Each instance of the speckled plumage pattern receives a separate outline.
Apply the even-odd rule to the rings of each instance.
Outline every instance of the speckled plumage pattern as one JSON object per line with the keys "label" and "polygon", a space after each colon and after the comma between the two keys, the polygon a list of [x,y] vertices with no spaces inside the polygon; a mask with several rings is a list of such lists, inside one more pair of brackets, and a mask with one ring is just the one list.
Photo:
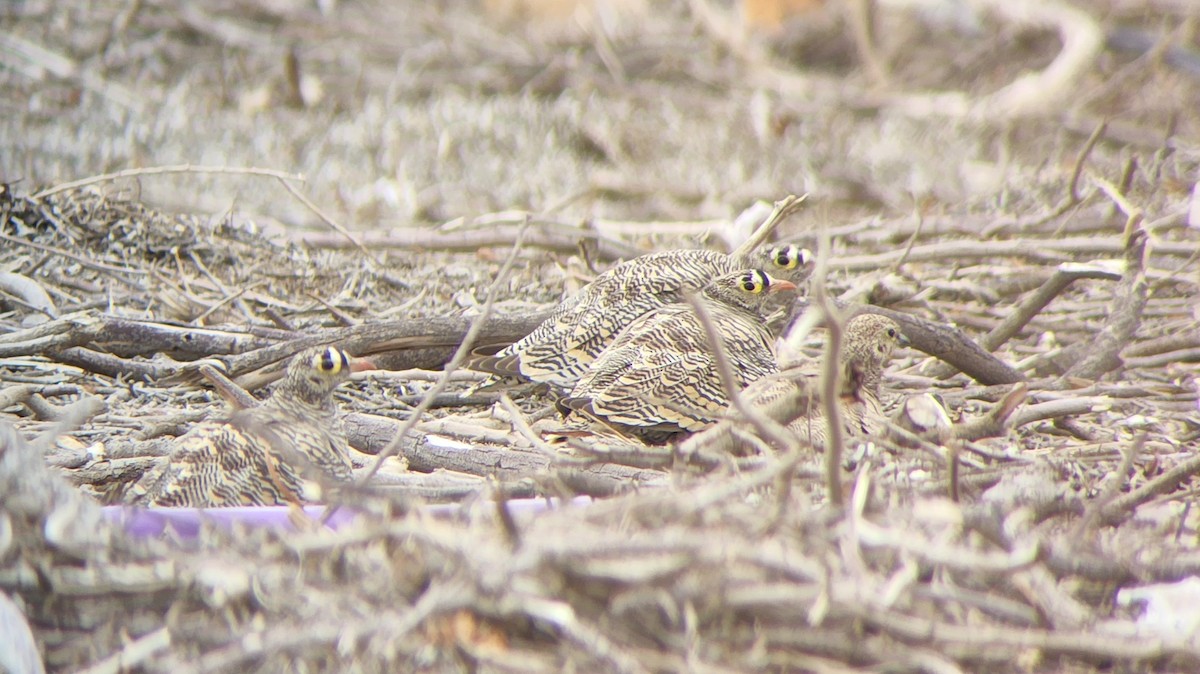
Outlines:
{"label": "speckled plumage pattern", "polygon": [[[880,432],[885,419],[880,405],[879,394],[883,370],[891,358],[893,351],[904,339],[898,325],[890,319],[876,314],[861,314],[847,322],[842,350],[842,390],[839,407],[848,437],[862,437]],[[825,441],[826,425],[820,407],[819,383],[821,362],[809,362],[789,368],[758,381],[747,388],[746,397],[753,406],[764,408],[791,391],[803,391],[801,406],[806,408],[787,426],[804,443],[820,447]]]}
{"label": "speckled plumage pattern", "polygon": [[[715,422],[728,404],[707,335],[691,305],[676,302],[635,319],[599,357],[560,404],[560,409],[571,413],[565,430],[585,430],[596,424],[651,442],[661,442],[681,433],[698,431]],[[766,327],[762,311],[768,293],[795,287],[789,282],[776,280],[759,270],[744,270],[720,276],[706,287],[701,296],[730,359],[738,388],[777,370],[772,338]]]}
{"label": "speckled plumage pattern", "polygon": [[179,438],[168,459],[150,471],[133,488],[130,501],[155,506],[205,507],[278,505],[305,502],[305,483],[348,482],[352,477],[348,447],[332,396],[334,389],[349,378],[353,366],[345,353],[333,347],[316,347],[295,355],[271,397],[258,407],[236,412],[226,421],[202,423]]}
{"label": "speckled plumage pattern", "polygon": [[777,278],[798,282],[811,272],[811,253],[792,244],[753,254],[750,260],[738,260],[728,255],[708,250],[678,250],[655,253],[630,260],[599,275],[595,280],[561,303],[550,317],[524,338],[492,356],[478,359],[471,364],[472,368],[497,375],[483,384],[489,386],[506,377],[549,384],[568,392],[616,335],[636,319],[663,306],[683,301],[683,290],[699,290],[719,276],[741,269],[762,267]]}

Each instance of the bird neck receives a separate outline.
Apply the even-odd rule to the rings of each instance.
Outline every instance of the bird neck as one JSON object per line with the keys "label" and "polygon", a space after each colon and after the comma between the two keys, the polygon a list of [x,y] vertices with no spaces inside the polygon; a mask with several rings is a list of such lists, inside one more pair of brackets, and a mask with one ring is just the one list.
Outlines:
{"label": "bird neck", "polygon": [[286,385],[292,382],[285,382],[284,388],[275,392],[268,402],[275,407],[297,415],[301,419],[308,417],[324,418],[334,415],[336,410],[332,397],[328,392],[318,391],[309,386]]}
{"label": "bird neck", "polygon": [[855,388],[859,390],[877,394],[882,376],[882,365],[874,361],[850,367],[851,373],[849,376],[853,378],[855,382]]}

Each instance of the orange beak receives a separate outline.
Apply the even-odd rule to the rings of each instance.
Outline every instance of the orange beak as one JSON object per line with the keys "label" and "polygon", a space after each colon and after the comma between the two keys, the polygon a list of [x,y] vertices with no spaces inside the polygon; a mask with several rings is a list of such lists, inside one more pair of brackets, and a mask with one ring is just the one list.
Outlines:
{"label": "orange beak", "polygon": [[798,289],[794,283],[786,280],[773,280],[768,288],[768,293],[772,293],[784,291],[794,291]]}
{"label": "orange beak", "polygon": [[378,369],[374,362],[367,358],[361,357],[352,357],[350,360],[350,372],[359,372]]}

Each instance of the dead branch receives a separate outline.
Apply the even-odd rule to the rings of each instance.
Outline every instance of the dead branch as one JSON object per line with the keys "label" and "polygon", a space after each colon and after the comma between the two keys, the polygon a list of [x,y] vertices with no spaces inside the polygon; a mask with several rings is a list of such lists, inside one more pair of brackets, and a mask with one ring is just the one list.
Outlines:
{"label": "dead branch", "polygon": [[[373,250],[395,249],[404,250],[416,249],[454,251],[475,251],[481,248],[511,246],[520,232],[520,223],[476,230],[460,231],[442,231],[412,228],[397,228],[384,231],[371,230],[356,235],[363,246]],[[632,259],[647,251],[595,232],[555,222],[534,220],[526,238],[525,246],[563,253],[577,253],[582,242],[595,247],[595,255],[604,260]],[[337,249],[358,246],[340,236],[323,233],[302,233],[293,236],[297,241],[316,248]]]}
{"label": "dead branch", "polygon": [[76,190],[80,188],[121,179],[158,175],[186,173],[197,173],[239,175],[253,175],[276,178],[282,181],[305,181],[303,176],[267,169],[212,166],[183,165],[178,165],[129,169],[107,174],[103,174],[61,184],[41,190],[31,197],[37,201],[64,192]]}
{"label": "dead branch", "polygon": [[50,318],[58,318],[58,311],[53,300],[43,286],[35,280],[27,276],[10,272],[2,272],[0,276],[0,292],[10,295],[21,302],[25,306],[40,312]]}
{"label": "dead branch", "polygon": [[385,460],[396,453],[401,447],[407,434],[420,422],[423,415],[431,406],[434,400],[449,385],[451,375],[464,363],[490,314],[495,300],[497,289],[506,281],[516,259],[521,250],[527,228],[523,226],[509,254],[488,290],[487,297],[480,314],[473,319],[451,359],[447,364],[442,377],[426,394],[426,399],[421,401],[413,411],[408,419],[401,423],[393,439],[379,451],[376,460],[367,474],[360,479],[360,484],[364,483],[381,468]]}
{"label": "dead branch", "polygon": [[1098,265],[1086,265],[1062,264],[1057,267],[1053,276],[1034,293],[1025,300],[999,325],[980,339],[980,346],[989,351],[994,351],[1016,334],[1035,316],[1077,279],[1093,279],[1116,280],[1122,277],[1119,273]]}
{"label": "dead branch", "polygon": [[90,485],[100,487],[121,484],[134,481],[138,478],[157,461],[157,457],[136,457],[93,462],[82,467],[67,471],[64,474],[76,485]]}
{"label": "dead branch", "polygon": [[[1125,270],[1122,279],[1116,286],[1105,325],[1094,339],[1085,344],[1076,344],[1069,348],[1060,356],[1059,363],[1068,365],[1062,379],[1074,378],[1095,380],[1121,366],[1120,352],[1131,342],[1141,323],[1141,317],[1147,301],[1147,284],[1145,269],[1148,236],[1142,225],[1141,211],[1125,205],[1130,216],[1126,227]],[[1113,198],[1121,202],[1119,195],[1110,190]]]}
{"label": "dead branch", "polygon": [[825,285],[831,241],[827,232],[821,237],[817,258],[813,291],[813,302],[821,312],[827,331],[827,335],[819,383],[821,394],[820,405],[825,426],[824,447],[824,462],[827,496],[830,507],[836,511],[841,510],[844,506],[841,484],[842,458],[844,454],[844,428],[840,406],[843,373],[841,369],[843,332],[848,318],[842,311],[837,310],[827,294]]}
{"label": "dead branch", "polygon": [[234,409],[246,409],[255,407],[260,403],[251,394],[208,364],[201,364],[199,370],[199,374],[212,385],[222,398]]}
{"label": "dead branch", "polygon": [[[512,342],[522,337],[543,321],[548,313],[539,313],[514,316],[493,316],[479,322],[468,318],[429,318],[379,323],[369,323],[351,327],[321,330],[309,335],[226,358],[229,373],[235,376],[278,362],[305,348],[326,344],[334,344],[357,356],[368,356],[401,350],[416,352],[436,346],[440,349],[432,352],[440,355],[459,346],[473,324],[479,323],[478,339],[490,343]],[[402,368],[429,369],[442,366],[446,360],[429,362],[430,352],[426,352],[420,362],[405,363]],[[393,362],[392,367],[400,366]]]}
{"label": "dead branch", "polygon": [[49,352],[49,356],[60,363],[116,379],[124,378],[147,382],[157,381],[174,374],[178,371],[177,367],[165,359],[159,362],[127,359],[81,347],[74,347]]}
{"label": "dead branch", "polygon": [[25,402],[32,395],[38,391],[39,387],[29,384],[22,384],[20,385],[12,385],[0,390],[0,410]]}
{"label": "dead branch", "polygon": [[[337,344],[356,355],[386,354],[389,367],[426,369],[443,366],[447,352],[460,344],[472,321],[464,318],[433,318],[386,322],[320,330],[298,337],[286,331],[252,334],[244,329],[189,328],[83,312],[66,316],[33,328],[0,335],[0,357],[42,355],[107,376],[126,376],[149,381],[190,372],[201,364],[176,362],[161,356],[154,361],[132,360],[136,356],[149,357],[167,352],[194,357],[218,357],[232,375],[240,375],[279,362],[308,347],[323,344]],[[481,339],[498,343],[518,340],[544,320],[546,313],[489,318],[480,329]],[[256,388],[274,379],[270,376],[252,381],[248,388]],[[115,352],[105,353],[79,347],[90,343]]]}
{"label": "dead branch", "polygon": [[[423,472],[446,470],[486,477],[493,476],[505,484],[533,476],[540,476],[558,479],[579,493],[597,496],[609,496],[642,486],[661,485],[666,475],[659,471],[634,469],[614,464],[601,464],[579,467],[573,466],[569,461],[560,466],[541,452],[511,448],[475,446],[427,435],[419,438],[408,437],[401,443],[399,451],[413,470]],[[378,453],[395,437],[401,424],[388,418],[362,414],[349,414],[345,421],[347,433],[352,445],[367,453]]]}
{"label": "dead branch", "polygon": [[102,329],[103,324],[96,314],[89,312],[76,312],[34,327],[0,335],[0,357],[28,356],[85,344],[95,339]]}
{"label": "dead branch", "polygon": [[1118,523],[1131,514],[1139,506],[1157,497],[1170,493],[1185,481],[1200,472],[1200,456],[1193,456],[1188,458],[1134,490],[1114,498],[1102,508],[1102,519],[1109,525]]}
{"label": "dead branch", "polygon": [[1200,347],[1196,347],[1161,353],[1153,356],[1131,357],[1122,354],[1121,358],[1126,368],[1161,368],[1176,363],[1200,362]]}
{"label": "dead branch", "polygon": [[[1002,258],[1018,258],[1040,263],[1057,265],[1070,262],[1079,257],[1093,258],[1124,254],[1126,249],[1124,239],[1093,237],[1063,237],[1039,239],[1029,238],[993,241],[949,240],[915,246],[910,250],[899,249],[883,253],[835,257],[831,261],[831,267],[851,272],[876,270],[890,267],[903,259],[906,263],[984,260]],[[1196,251],[1190,243],[1165,241],[1155,243],[1155,254],[1189,257]]]}
{"label": "dead branch", "polygon": [[[238,353],[268,345],[275,340],[241,329],[196,328],[111,316],[92,311],[73,313],[35,327],[0,335],[0,354],[13,356],[43,354],[59,349],[90,344],[100,345],[112,353],[123,357],[144,356],[165,353],[181,356],[202,357],[218,354]],[[289,333],[277,332],[271,336],[284,337]]]}
{"label": "dead branch", "polygon": [[954,437],[962,440],[971,441],[989,437],[995,437],[1003,435],[1014,422],[1010,425],[1010,418],[1015,410],[1027,399],[1029,390],[1027,384],[1018,384],[984,415],[954,425],[952,433]]}
{"label": "dead branch", "polygon": [[769,238],[774,229],[802,207],[808,195],[804,194],[798,197],[794,195],[788,195],[775,203],[772,211],[753,233],[731,253],[731,258],[742,259],[748,256],[753,251],[763,245]]}
{"label": "dead branch", "polygon": [[1011,418],[1011,427],[1018,428],[1039,421],[1106,411],[1112,409],[1114,405],[1113,401],[1107,397],[1093,396],[1083,396],[1071,398],[1053,400],[1024,407],[1013,414]]}
{"label": "dead branch", "polygon": [[1200,331],[1187,330],[1176,334],[1168,334],[1157,338],[1149,339],[1132,344],[1122,353],[1123,356],[1134,357],[1143,357],[1154,356],[1171,352],[1189,350],[1200,348]]}
{"label": "dead branch", "polygon": [[[989,352],[994,351],[1015,335],[1057,297],[1076,280],[1088,278],[1095,279],[1115,280],[1121,278],[1120,274],[1100,265],[1080,265],[1072,263],[1059,264],[1050,279],[1022,302],[1007,318],[979,340],[979,346]],[[933,368],[929,372],[930,376],[944,378],[953,374],[954,370],[949,366]]]}
{"label": "dead branch", "polygon": [[922,318],[880,307],[864,306],[858,311],[883,315],[897,322],[914,347],[942,360],[985,385],[1014,384],[1025,380],[1024,375],[985,350],[955,327],[936,323]]}

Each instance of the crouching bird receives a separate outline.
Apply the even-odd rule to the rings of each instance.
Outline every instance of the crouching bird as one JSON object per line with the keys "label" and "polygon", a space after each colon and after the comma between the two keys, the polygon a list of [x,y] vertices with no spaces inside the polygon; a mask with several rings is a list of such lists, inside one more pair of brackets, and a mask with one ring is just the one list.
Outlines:
{"label": "crouching bird", "polygon": [[[909,342],[895,322],[883,316],[868,313],[855,316],[845,325],[845,339],[841,355],[841,389],[838,393],[838,410],[846,437],[855,441],[882,434],[887,422],[881,408],[880,395],[883,373],[897,347],[906,346]],[[827,424],[822,410],[820,378],[824,365],[819,359],[796,364],[752,382],[743,393],[744,399],[762,415],[785,426],[802,445],[820,449],[825,443]],[[752,452],[757,446],[739,429],[747,424],[730,408],[726,419],[703,433],[687,439],[678,449],[685,454],[718,447],[736,454]]]}
{"label": "crouching bird", "polygon": [[293,357],[271,396],[259,406],[234,412],[227,420],[203,422],[178,438],[169,456],[144,474],[128,493],[130,503],[154,506],[203,507],[251,506],[295,504],[321,500],[322,486],[352,480],[349,450],[333,398],[333,391],[354,372],[374,368],[368,360],[352,358],[336,347],[323,346],[302,351]]}
{"label": "crouching bird", "polygon": [[605,349],[611,345],[626,328],[646,315],[673,304],[683,303],[685,292],[701,290],[716,277],[754,268],[765,270],[793,289],[813,271],[812,253],[793,244],[755,252],[744,258],[706,250],[672,250],[634,258],[603,273],[577,293],[564,300],[545,321],[526,337],[491,356],[475,358],[470,367],[495,375],[475,390],[493,389],[507,379],[547,384],[563,393],[571,391]]}
{"label": "crouching bird", "polygon": [[[599,429],[657,444],[706,428],[720,419],[729,402],[718,371],[715,353],[704,326],[690,304],[676,302],[637,318],[602,352],[567,397],[557,403],[567,422],[558,432],[575,436]],[[766,326],[764,307],[769,294],[797,289],[790,281],[776,279],[759,269],[744,269],[716,277],[699,295],[733,368],[735,390],[743,389],[751,382],[777,371],[773,340]]]}

